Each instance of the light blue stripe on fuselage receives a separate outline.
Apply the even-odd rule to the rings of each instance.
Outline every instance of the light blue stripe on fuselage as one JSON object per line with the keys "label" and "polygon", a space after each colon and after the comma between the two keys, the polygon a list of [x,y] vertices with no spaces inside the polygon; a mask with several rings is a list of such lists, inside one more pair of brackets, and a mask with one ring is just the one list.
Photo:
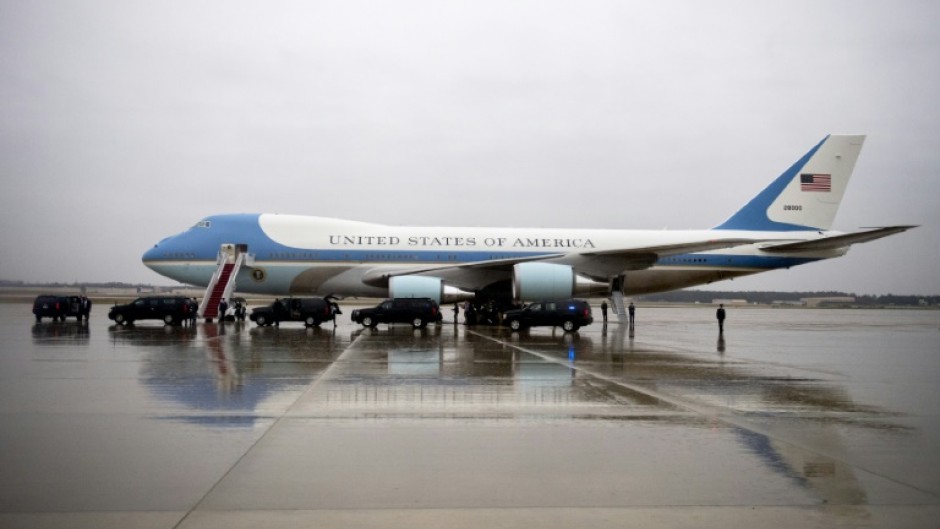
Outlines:
{"label": "light blue stripe on fuselage", "polygon": [[655,266],[677,266],[692,267],[697,266],[713,268],[717,267],[722,268],[757,269],[769,270],[796,266],[820,260],[820,258],[813,258],[757,255],[736,255],[707,253],[709,254],[684,254],[662,258],[657,261]]}

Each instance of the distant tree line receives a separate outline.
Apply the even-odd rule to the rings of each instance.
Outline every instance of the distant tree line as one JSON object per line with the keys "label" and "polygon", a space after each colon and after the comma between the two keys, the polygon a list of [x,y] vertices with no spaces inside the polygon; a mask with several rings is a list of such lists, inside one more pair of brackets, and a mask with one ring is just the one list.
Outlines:
{"label": "distant tree line", "polygon": [[111,282],[96,283],[88,282],[33,282],[5,280],[0,280],[0,287],[38,287],[61,288],[79,288],[83,287],[132,289],[141,288],[162,288],[147,284],[139,283]]}
{"label": "distant tree line", "polygon": [[710,303],[716,299],[740,299],[745,300],[749,303],[768,304],[781,301],[786,302],[798,302],[804,298],[847,297],[854,297],[856,301],[850,304],[856,306],[922,306],[926,305],[935,306],[940,305],[940,296],[900,295],[891,294],[881,295],[863,295],[834,291],[795,292],[755,291],[718,291],[680,290],[669,292],[641,296],[637,299],[654,302],[698,303]]}
{"label": "distant tree line", "polygon": [[[774,302],[798,302],[804,298],[843,297],[855,297],[852,306],[940,306],[940,296],[902,295],[889,294],[883,295],[863,295],[834,291],[794,292],[762,291],[725,291],[679,290],[669,292],[639,296],[635,299],[654,302],[697,303],[710,303],[716,299],[741,299],[753,304],[770,304]],[[94,288],[151,289],[156,290],[178,288],[184,286],[169,287],[138,283],[113,282],[95,283],[73,282],[32,282],[0,280],[0,287],[44,287],[81,288],[82,286]]]}

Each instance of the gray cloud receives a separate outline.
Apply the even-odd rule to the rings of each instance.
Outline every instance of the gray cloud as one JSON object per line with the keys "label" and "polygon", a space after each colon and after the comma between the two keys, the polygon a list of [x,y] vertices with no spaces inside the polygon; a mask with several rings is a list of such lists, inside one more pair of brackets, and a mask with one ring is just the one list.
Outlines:
{"label": "gray cloud", "polygon": [[249,211],[300,213],[399,224],[676,228],[710,227],[728,216],[827,133],[864,133],[870,135],[836,223],[842,229],[897,223],[924,224],[919,230],[854,248],[846,258],[722,284],[726,288],[806,290],[831,288],[866,293],[938,292],[938,186],[938,33],[930,26],[940,9],[928,1],[865,5],[847,2],[685,2],[641,3],[599,2],[282,2],[264,5],[250,2],[4,2],[0,26],[0,220],[3,224],[0,275],[8,279],[83,281],[164,281],[141,265],[140,254],[158,240],[211,213]]}

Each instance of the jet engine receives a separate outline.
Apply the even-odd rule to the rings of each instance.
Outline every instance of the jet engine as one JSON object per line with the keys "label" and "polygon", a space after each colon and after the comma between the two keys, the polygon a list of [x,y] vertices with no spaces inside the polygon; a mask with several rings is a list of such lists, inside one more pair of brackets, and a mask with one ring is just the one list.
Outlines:
{"label": "jet engine", "polygon": [[604,296],[608,295],[609,285],[605,282],[599,282],[583,276],[577,275],[570,266],[547,263],[531,262],[514,264],[512,282],[513,298],[522,301],[530,301],[546,299],[559,299],[570,298],[574,296]]}
{"label": "jet engine", "polygon": [[439,304],[448,304],[473,299],[475,294],[444,283],[440,278],[421,276],[394,276],[389,279],[389,295],[394,298],[431,298]]}

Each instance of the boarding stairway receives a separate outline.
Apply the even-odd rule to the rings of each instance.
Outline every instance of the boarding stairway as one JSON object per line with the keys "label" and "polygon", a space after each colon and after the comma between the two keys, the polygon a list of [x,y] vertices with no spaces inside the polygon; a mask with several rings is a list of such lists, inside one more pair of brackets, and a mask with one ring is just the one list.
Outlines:
{"label": "boarding stairway", "polygon": [[244,263],[246,254],[238,251],[234,245],[222,245],[217,260],[219,266],[208,285],[199,307],[198,314],[208,322],[219,316],[219,307],[222,300],[228,300],[235,288],[237,272]]}
{"label": "boarding stairway", "polygon": [[619,323],[624,324],[628,324],[626,309],[622,292],[615,288],[611,293],[611,300],[614,311],[617,315]]}

